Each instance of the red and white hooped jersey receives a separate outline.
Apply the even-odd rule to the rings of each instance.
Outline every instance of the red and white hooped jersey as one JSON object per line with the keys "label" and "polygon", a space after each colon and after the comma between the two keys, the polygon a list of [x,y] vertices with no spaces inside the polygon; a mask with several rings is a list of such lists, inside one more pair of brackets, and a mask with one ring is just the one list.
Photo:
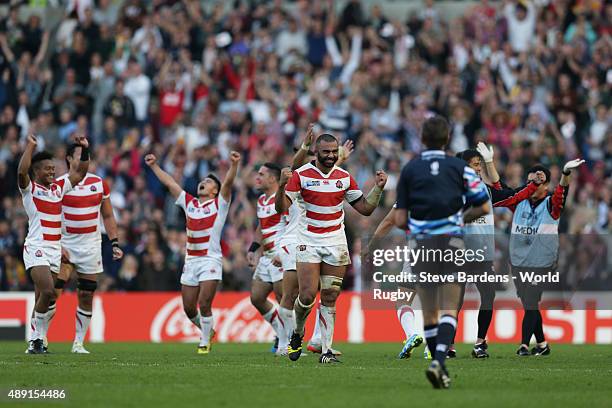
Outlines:
{"label": "red and white hooped jersey", "polygon": [[73,188],[68,178],[59,180],[55,180],[48,188],[32,181],[28,185],[25,189],[20,189],[22,196],[23,205],[28,216],[29,226],[28,233],[25,241],[25,245],[34,247],[38,246],[49,247],[60,249],[61,232],[62,200],[66,193]]}
{"label": "red and white hooped jersey", "polygon": [[356,182],[348,172],[336,166],[327,174],[322,173],[312,162],[302,166],[294,172],[286,187],[286,193],[293,203],[299,205],[302,210],[297,239],[298,243],[302,243],[313,246],[346,245],[346,237],[344,231],[344,218],[343,203],[345,199],[350,203],[359,199],[363,194],[358,187]]}
{"label": "red and white hooped jersey", "polygon": [[[100,222],[100,209],[103,200],[110,198],[110,191],[108,186],[102,178],[92,173],[87,173],[84,179],[62,198],[62,245],[70,247],[81,246],[99,246],[101,241]],[[59,180],[68,179],[67,174],[59,178]]]}
{"label": "red and white hooped jersey", "polygon": [[257,215],[260,225],[262,236],[263,253],[267,255],[273,255],[280,239],[286,226],[286,218],[281,214],[276,212],[275,205],[275,198],[276,194],[266,197],[264,193],[257,199]]}
{"label": "red and white hooped jersey", "polygon": [[175,203],[184,210],[186,218],[187,239],[186,252],[186,259],[205,256],[222,259],[221,242],[221,235],[224,224],[226,220],[230,204],[219,194],[216,198],[201,202],[199,199],[183,191],[182,191]]}
{"label": "red and white hooped jersey", "polygon": [[283,231],[282,235],[279,240],[281,247],[286,246],[294,246],[297,242],[297,232],[299,227],[300,219],[302,215],[302,209],[300,206],[292,204],[289,208],[287,212],[283,215],[286,225]]}

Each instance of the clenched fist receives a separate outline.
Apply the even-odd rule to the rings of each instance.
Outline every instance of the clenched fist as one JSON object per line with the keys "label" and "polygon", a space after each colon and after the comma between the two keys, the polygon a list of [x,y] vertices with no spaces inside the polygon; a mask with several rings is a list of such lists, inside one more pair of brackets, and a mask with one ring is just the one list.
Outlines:
{"label": "clenched fist", "polygon": [[157,160],[156,156],[153,154],[147,154],[144,159],[146,164],[151,167],[152,166],[156,164]]}
{"label": "clenched fist", "polygon": [[387,175],[383,170],[378,170],[376,173],[376,182],[375,180],[376,186],[377,186],[381,189],[383,189],[387,181],[388,176]]}

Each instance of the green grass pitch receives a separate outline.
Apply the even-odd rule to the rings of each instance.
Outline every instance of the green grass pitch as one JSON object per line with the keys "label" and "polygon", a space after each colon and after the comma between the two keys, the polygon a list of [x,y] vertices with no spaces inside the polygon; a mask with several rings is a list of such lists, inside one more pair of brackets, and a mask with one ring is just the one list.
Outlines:
{"label": "green grass pitch", "polygon": [[[475,360],[469,355],[470,345],[458,345],[458,358],[447,362],[453,381],[451,390],[433,390],[423,374],[428,362],[422,358],[422,345],[408,361],[395,358],[400,348],[399,344],[336,344],[337,348],[343,351],[342,364],[321,366],[310,352],[296,363],[271,355],[268,344],[215,344],[209,356],[196,355],[194,344],[142,344],[138,343],[88,344],[91,355],[71,355],[69,344],[50,344],[53,354],[34,356],[24,354],[25,342],[0,342],[0,388],[5,395],[10,388],[54,388],[67,390],[67,399],[61,402],[18,402],[13,405],[42,407],[46,405],[85,407],[310,407],[453,407],[589,407],[612,407],[612,346],[552,345],[551,356],[520,358],[514,355],[515,345],[490,345],[491,359]],[[12,405],[4,394],[0,399],[0,407]]]}

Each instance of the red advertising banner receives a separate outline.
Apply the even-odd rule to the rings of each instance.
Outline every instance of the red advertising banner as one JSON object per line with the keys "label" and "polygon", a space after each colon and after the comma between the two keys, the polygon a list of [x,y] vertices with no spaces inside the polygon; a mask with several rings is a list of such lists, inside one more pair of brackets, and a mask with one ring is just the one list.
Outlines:
{"label": "red advertising banner", "polygon": [[[95,295],[93,316],[87,341],[100,342],[140,341],[161,342],[194,342],[199,340],[199,331],[183,314],[180,293],[164,292],[160,293],[103,293]],[[362,309],[360,293],[343,292],[338,301],[335,334],[335,341],[364,342],[393,342],[403,340],[403,333],[398,323],[395,310],[376,310]],[[249,292],[221,292],[216,296],[213,307],[218,342],[267,342],[273,339],[272,327],[265,322],[250,303]],[[546,335],[550,341],[560,343],[612,343],[612,311],[591,307],[584,310],[546,310],[542,312]],[[30,315],[33,305],[33,293],[0,293],[0,340],[26,338],[29,332]],[[519,343],[522,313],[517,299],[500,298],[496,300],[496,309],[489,333],[489,341]],[[50,341],[72,341],[75,329],[76,294],[68,293],[59,298],[56,315],[52,322],[48,337]],[[471,342],[475,340],[477,310],[467,310],[470,303],[478,300],[466,299],[466,310],[461,313],[456,338],[458,342]],[[307,337],[312,331],[315,316],[312,312],[307,327]],[[417,326],[422,327],[422,316],[417,312]]]}

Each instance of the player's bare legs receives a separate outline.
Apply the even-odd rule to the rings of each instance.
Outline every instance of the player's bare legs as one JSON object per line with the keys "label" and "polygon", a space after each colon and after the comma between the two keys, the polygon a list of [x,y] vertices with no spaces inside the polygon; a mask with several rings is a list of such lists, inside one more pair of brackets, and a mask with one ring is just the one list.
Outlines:
{"label": "player's bare legs", "polygon": [[279,339],[279,349],[286,348],[286,341],[280,342],[281,338],[285,332],[284,323],[279,313],[277,306],[270,302],[267,298],[270,293],[274,292],[277,300],[282,299],[282,280],[274,283],[266,282],[256,277],[252,280],[251,293],[251,302],[253,305],[267,322],[273,327],[275,334]]}
{"label": "player's bare legs", "polygon": [[292,334],[288,350],[288,356],[292,361],[296,361],[301,356],[302,344],[305,330],[304,328],[307,318],[315,304],[319,285],[321,264],[317,263],[312,263],[298,262],[296,263],[299,292],[294,304],[295,320],[295,328]]}
{"label": "player's bare legs", "polygon": [[[47,351],[48,343],[46,335],[48,331],[51,321],[55,315],[56,311],[56,301],[59,296],[56,290],[52,299],[49,303],[48,310],[46,314],[45,320],[45,324],[46,328],[45,335],[43,341],[44,350]],[[35,340],[36,326],[35,328],[36,323],[35,319],[36,307],[40,298],[41,291],[35,283],[35,305],[32,310],[31,317],[31,328],[30,335],[28,340],[30,341]],[[54,286],[57,286],[58,281],[57,276],[59,275],[52,273],[50,273]],[[33,275],[32,277],[33,281],[34,279]]]}
{"label": "player's bare legs", "polygon": [[211,341],[214,336],[214,318],[212,314],[212,304],[219,282],[218,280],[207,280],[199,282],[199,294],[197,300],[199,304],[200,317],[201,339],[199,347],[201,349],[206,348],[206,352],[210,350],[210,345]]}
{"label": "player's bare legs", "polygon": [[282,296],[280,302],[279,313],[284,324],[284,336],[286,341],[288,342],[295,327],[295,322],[293,308],[299,292],[297,274],[295,270],[291,271],[284,271],[282,283]]}
{"label": "player's bare legs", "polygon": [[407,293],[407,299],[398,300],[395,305],[398,319],[407,339],[404,341],[404,345],[398,356],[401,360],[410,357],[412,350],[422,344],[423,338],[416,332],[415,315],[412,305],[417,293],[412,289],[399,287],[399,289]]}
{"label": "player's bare legs", "polygon": [[297,333],[303,336],[305,323],[307,318],[315,303],[319,285],[321,264],[307,263],[298,262],[297,265],[297,273],[299,292],[294,305],[294,309],[296,318],[296,333]]}
{"label": "player's bare legs", "polygon": [[40,339],[40,344],[34,349],[36,354],[43,353],[43,342],[46,337],[48,325],[49,314],[53,314],[55,310],[49,310],[50,305],[54,304],[55,300],[54,283],[53,278],[48,266],[35,266],[30,269],[31,277],[34,283],[38,297],[35,302],[33,322],[33,332],[31,338],[32,341],[36,342]]}
{"label": "player's bare legs", "polygon": [[184,312],[189,320],[201,330],[200,316],[201,317],[200,313],[198,309],[198,298],[200,290],[200,286],[193,286],[181,285],[181,292],[183,307]]}
{"label": "player's bare legs", "polygon": [[341,291],[342,281],[347,269],[347,266],[335,266],[324,263],[321,263],[321,304],[319,313],[322,347],[322,355],[331,351],[333,340],[336,312],[336,301]]}
{"label": "player's bare legs", "polygon": [[97,288],[97,274],[89,274],[77,273],[77,291],[78,305],[75,318],[75,336],[72,349],[72,353],[89,354],[89,352],[83,347],[83,343],[92,318],[94,292]]}

